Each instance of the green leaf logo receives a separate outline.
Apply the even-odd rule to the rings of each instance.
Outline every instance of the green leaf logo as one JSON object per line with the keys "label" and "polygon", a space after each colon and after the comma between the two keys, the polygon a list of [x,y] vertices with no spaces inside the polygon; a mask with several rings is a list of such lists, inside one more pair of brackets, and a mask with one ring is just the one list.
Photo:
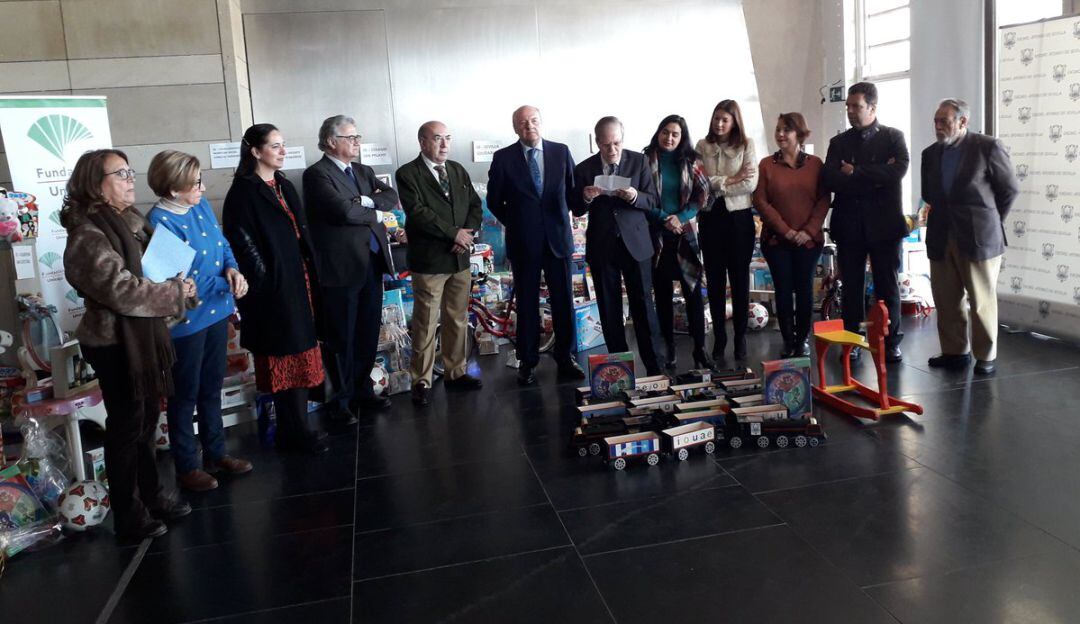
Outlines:
{"label": "green leaf logo", "polygon": [[91,132],[80,122],[66,115],[55,114],[45,116],[36,121],[26,135],[50,153],[63,161],[65,149],[69,144],[92,137]]}
{"label": "green leaf logo", "polygon": [[79,304],[81,300],[80,296],[77,293],[75,289],[69,289],[65,295],[65,298],[72,302],[74,304]]}
{"label": "green leaf logo", "polygon": [[45,265],[50,269],[52,269],[54,264],[58,261],[62,259],[59,253],[51,251],[44,254],[39,257],[39,262]]}
{"label": "green leaf logo", "polygon": [[55,210],[49,214],[48,218],[58,226],[61,226],[60,210]]}

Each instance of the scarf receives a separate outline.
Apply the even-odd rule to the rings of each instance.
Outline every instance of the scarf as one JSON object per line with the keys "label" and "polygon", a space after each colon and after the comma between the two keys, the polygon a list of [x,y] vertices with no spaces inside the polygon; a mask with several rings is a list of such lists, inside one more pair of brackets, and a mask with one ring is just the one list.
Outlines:
{"label": "scarf", "polygon": [[[154,318],[125,316],[115,313],[117,320],[118,336],[127,357],[129,381],[136,400],[158,396],[171,396],[173,390],[172,367],[176,360],[171,337],[163,319],[159,317]],[[102,207],[87,214],[89,220],[104,233],[113,248],[123,259],[125,268],[135,277],[143,278],[141,261],[142,247],[120,214],[110,207]],[[143,223],[142,232],[148,239],[152,234],[149,224]]]}
{"label": "scarf", "polygon": [[[676,253],[678,264],[684,280],[692,289],[696,289],[702,278],[703,266],[697,234],[697,223],[695,218],[684,224],[683,233],[678,239]],[[696,160],[681,167],[680,206],[684,207],[691,203],[696,203],[700,210],[707,205],[709,198],[709,181],[701,161]],[[658,197],[662,192],[662,178],[660,171],[659,155],[656,150],[647,155],[651,173],[656,184]],[[663,249],[663,225],[654,238],[654,267]]]}

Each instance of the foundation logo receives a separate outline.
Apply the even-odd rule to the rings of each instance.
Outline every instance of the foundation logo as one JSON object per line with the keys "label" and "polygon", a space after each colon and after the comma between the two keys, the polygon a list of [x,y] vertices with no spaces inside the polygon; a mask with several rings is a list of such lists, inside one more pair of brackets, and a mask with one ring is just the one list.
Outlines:
{"label": "foundation logo", "polygon": [[1002,45],[1007,49],[1011,50],[1015,46],[1016,42],[1016,32],[1006,32],[1003,36],[1003,40]]}
{"label": "foundation logo", "polygon": [[1029,65],[1033,62],[1034,58],[1034,52],[1033,48],[1023,48],[1020,53],[1020,57],[1021,63],[1025,66]]}
{"label": "foundation logo", "polygon": [[1013,90],[1009,89],[1003,90],[1001,95],[1002,101],[1003,106],[1010,106],[1013,101]]}
{"label": "foundation logo", "polygon": [[1068,280],[1069,276],[1069,271],[1070,267],[1067,265],[1057,265],[1057,277],[1059,281],[1064,282]]}
{"label": "foundation logo", "polygon": [[56,263],[62,260],[61,255],[54,251],[50,251],[41,255],[38,260],[42,264],[47,266],[51,271]]}
{"label": "foundation logo", "polygon": [[59,209],[50,213],[48,219],[54,223],[59,227],[62,227],[60,214],[61,212]]}
{"label": "foundation logo", "polygon": [[1052,142],[1056,142],[1060,140],[1063,134],[1063,130],[1061,124],[1054,124],[1049,127],[1049,138]]}
{"label": "foundation logo", "polygon": [[1071,221],[1074,215],[1074,207],[1071,205],[1062,205],[1061,208],[1060,216],[1063,222],[1068,223]]}
{"label": "foundation logo", "polygon": [[1045,196],[1048,201],[1052,202],[1056,200],[1058,196],[1058,184],[1047,184],[1045,191]]}
{"label": "foundation logo", "polygon": [[1042,247],[1042,255],[1045,260],[1050,260],[1054,257],[1054,253],[1055,247],[1054,243],[1044,243]]}
{"label": "foundation logo", "polygon": [[1040,317],[1045,319],[1049,316],[1051,309],[1051,303],[1048,301],[1042,300],[1038,302],[1038,310]]}
{"label": "foundation logo", "polygon": [[1067,72],[1067,66],[1064,64],[1058,64],[1053,66],[1052,71],[1052,76],[1055,82],[1061,82],[1065,79]]}
{"label": "foundation logo", "polygon": [[54,114],[45,116],[37,120],[30,128],[27,133],[28,137],[44,149],[59,159],[64,161],[64,153],[68,146],[79,141],[93,138],[92,134],[81,122],[66,115]]}
{"label": "foundation logo", "polygon": [[1025,107],[1027,106],[1018,108],[1017,114],[1017,118],[1020,122],[1025,124],[1031,120],[1031,107]]}
{"label": "foundation logo", "polygon": [[1025,164],[1018,164],[1015,166],[1016,172],[1016,176],[1019,181],[1024,181],[1028,177],[1028,173],[1029,165]]}
{"label": "foundation logo", "polygon": [[1077,305],[1080,305],[1080,287],[1074,287],[1074,289],[1073,298]]}
{"label": "foundation logo", "polygon": [[1069,85],[1069,97],[1074,101],[1080,100],[1080,83],[1073,83]]}
{"label": "foundation logo", "polygon": [[1013,225],[1013,230],[1014,234],[1018,237],[1023,237],[1026,233],[1026,222],[1021,220],[1016,220]]}
{"label": "foundation logo", "polygon": [[1023,286],[1023,278],[1020,276],[1011,277],[1010,284],[1011,290],[1017,294],[1021,293]]}
{"label": "foundation logo", "polygon": [[1064,156],[1067,162],[1071,163],[1075,161],[1078,156],[1078,145],[1073,144],[1071,145],[1067,145],[1065,148]]}
{"label": "foundation logo", "polygon": [[76,290],[72,288],[68,290],[65,294],[65,298],[74,304],[78,304],[81,298],[78,294]]}

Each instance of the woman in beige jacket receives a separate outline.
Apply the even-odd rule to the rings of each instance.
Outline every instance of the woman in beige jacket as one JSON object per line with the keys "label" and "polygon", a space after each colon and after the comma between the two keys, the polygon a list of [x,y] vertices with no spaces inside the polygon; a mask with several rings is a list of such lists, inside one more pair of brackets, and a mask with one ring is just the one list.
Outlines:
{"label": "woman in beige jacket", "polygon": [[746,333],[749,303],[749,266],[755,243],[755,227],[751,210],[752,196],[757,184],[757,160],[752,140],[746,136],[739,106],[734,100],[722,100],[713,110],[708,136],[697,143],[696,149],[702,156],[714,201],[699,212],[700,244],[703,255],[707,289],[714,329],[714,344],[712,356],[718,365],[723,365],[727,343],[726,314],[727,286],[730,282],[733,313],[733,358],[740,363],[746,358]]}

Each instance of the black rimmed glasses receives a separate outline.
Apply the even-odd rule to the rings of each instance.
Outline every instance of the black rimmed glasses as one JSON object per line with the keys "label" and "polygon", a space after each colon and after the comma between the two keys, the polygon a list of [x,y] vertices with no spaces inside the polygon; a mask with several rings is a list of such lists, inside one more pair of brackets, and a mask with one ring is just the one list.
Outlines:
{"label": "black rimmed glasses", "polygon": [[106,172],[105,175],[114,175],[118,176],[122,180],[129,181],[134,181],[136,177],[136,173],[135,170],[129,168],[127,169],[121,169],[111,172]]}
{"label": "black rimmed glasses", "polygon": [[353,143],[360,143],[361,139],[362,139],[362,135],[335,135],[335,137],[339,139],[346,140]]}

